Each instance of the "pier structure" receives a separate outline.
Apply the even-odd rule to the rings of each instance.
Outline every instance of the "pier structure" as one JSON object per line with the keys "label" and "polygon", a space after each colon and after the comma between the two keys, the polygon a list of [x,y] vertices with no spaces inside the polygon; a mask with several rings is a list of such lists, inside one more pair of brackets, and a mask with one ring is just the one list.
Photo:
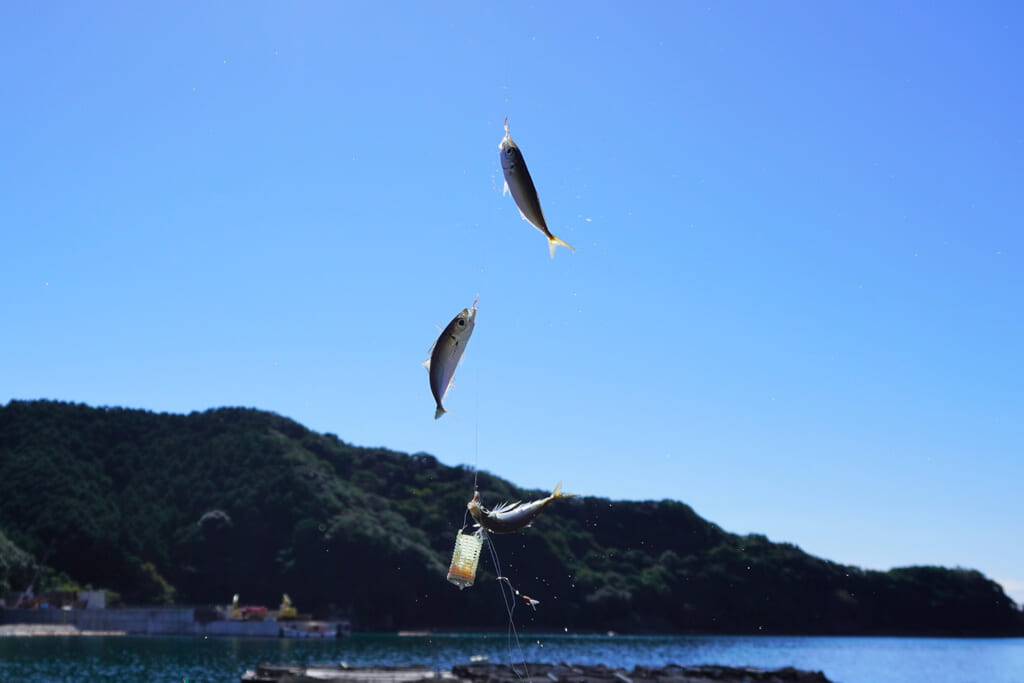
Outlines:
{"label": "pier structure", "polygon": [[[0,609],[0,625],[36,625],[69,626],[81,632],[99,632],[150,635],[238,636],[273,637],[292,634],[298,624],[274,619],[228,619],[210,618],[211,610],[207,608],[167,607],[161,608],[54,609]],[[339,636],[348,633],[348,623],[323,622],[319,635]],[[19,632],[8,628],[11,633]]]}

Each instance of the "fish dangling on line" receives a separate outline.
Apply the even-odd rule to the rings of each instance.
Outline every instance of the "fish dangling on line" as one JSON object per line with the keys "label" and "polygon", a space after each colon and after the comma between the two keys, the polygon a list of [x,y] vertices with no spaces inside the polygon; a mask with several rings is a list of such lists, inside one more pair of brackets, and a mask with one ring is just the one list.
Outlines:
{"label": "fish dangling on line", "polygon": [[540,204],[537,192],[521,151],[511,138],[506,116],[504,124],[505,134],[499,145],[501,165],[505,181],[503,193],[510,192],[522,217],[540,231],[547,237],[551,258],[555,257],[556,246],[562,246],[574,251],[573,247],[551,233],[548,228]]}
{"label": "fish dangling on line", "polygon": [[428,371],[430,388],[436,403],[435,420],[446,412],[442,404],[445,396],[452,383],[455,371],[461,359],[474,328],[477,305],[475,300],[471,309],[464,309],[452,319],[435,342],[431,350],[429,358],[422,364]]}
{"label": "fish dangling on line", "polygon": [[473,498],[467,505],[470,513],[477,525],[493,533],[512,533],[530,525],[547,505],[556,500],[566,498],[575,497],[579,494],[567,494],[561,492],[561,482],[559,482],[550,496],[527,503],[518,502],[510,504],[500,504],[491,510],[487,510],[480,501],[479,492],[474,492]]}

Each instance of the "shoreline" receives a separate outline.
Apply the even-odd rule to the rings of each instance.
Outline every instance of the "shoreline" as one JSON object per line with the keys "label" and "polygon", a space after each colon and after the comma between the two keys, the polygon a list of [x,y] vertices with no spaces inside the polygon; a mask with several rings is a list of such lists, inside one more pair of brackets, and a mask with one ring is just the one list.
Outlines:
{"label": "shoreline", "polygon": [[[857,639],[890,638],[952,640],[1021,640],[1024,635],[958,635],[895,633],[826,634],[804,633],[704,633],[696,632],[674,633],[648,632],[641,633],[623,632],[604,632],[595,630],[569,633],[555,632],[540,632],[534,634],[542,637],[565,638],[579,637],[590,638],[610,638],[638,636],[655,637],[740,637],[763,638],[783,637],[790,638],[852,638]],[[168,631],[138,632],[119,629],[81,628],[73,624],[60,623],[17,622],[13,623],[0,623],[0,638],[15,637],[136,636],[157,637],[176,637],[193,635],[207,637],[282,637],[280,633],[263,633],[255,634],[213,632],[181,633]],[[443,629],[427,630],[372,631],[354,631],[345,637],[360,636],[390,636],[413,639],[438,637],[442,639],[470,635],[503,635],[503,631],[496,629],[469,631]]]}

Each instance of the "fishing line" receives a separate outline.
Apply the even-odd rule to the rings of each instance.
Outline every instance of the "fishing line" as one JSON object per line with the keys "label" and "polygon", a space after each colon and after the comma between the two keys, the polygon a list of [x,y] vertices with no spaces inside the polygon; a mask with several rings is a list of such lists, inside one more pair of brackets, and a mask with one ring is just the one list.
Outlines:
{"label": "fishing line", "polygon": [[511,88],[509,84],[511,67],[511,51],[508,51],[506,55],[505,75],[504,76],[502,89],[504,94],[502,105],[507,111],[510,101],[509,92]]}
{"label": "fishing line", "polygon": [[480,382],[479,378],[480,374],[478,366],[477,371],[476,410],[474,445],[474,463],[473,465],[474,479],[473,489],[475,494],[478,488],[478,474],[479,444],[479,417],[480,411],[479,406],[480,404],[479,391]]}
{"label": "fishing line", "polygon": [[519,635],[514,623],[515,598],[518,593],[509,579],[502,574],[499,560],[490,535],[481,527],[480,531],[487,543],[495,569],[496,577],[506,610],[508,621],[508,629],[509,637],[507,646],[511,670],[520,680],[524,679],[511,663],[513,658],[512,643],[514,639],[516,649],[523,666],[523,672],[526,676],[526,680],[532,682],[528,669],[528,665],[522,650]]}
{"label": "fishing line", "polygon": [[[487,543],[508,620],[508,636],[507,649],[511,670],[519,680],[523,680],[524,673],[527,681],[532,682],[518,632],[514,622],[517,591],[509,579],[502,574],[500,562],[495,548],[490,536],[484,528],[480,527],[477,532]],[[476,382],[473,476],[473,489],[474,497],[479,491],[479,444],[481,371],[478,363],[475,370]],[[511,66],[511,57],[507,55],[505,80],[502,89],[504,94],[502,108],[506,117],[509,101],[508,93],[509,89],[508,83]],[[483,264],[486,260],[486,246],[481,242],[479,246],[479,270],[478,283],[486,278]],[[522,674],[513,664],[513,640],[519,660],[522,664]],[[464,514],[463,530],[469,525],[468,510]]]}

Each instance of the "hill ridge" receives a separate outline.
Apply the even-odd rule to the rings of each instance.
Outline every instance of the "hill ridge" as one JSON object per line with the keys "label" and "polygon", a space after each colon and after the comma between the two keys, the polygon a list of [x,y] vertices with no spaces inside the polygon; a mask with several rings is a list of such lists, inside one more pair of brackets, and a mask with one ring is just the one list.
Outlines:
{"label": "hill ridge", "polygon": [[[116,590],[130,603],[225,603],[237,592],[247,601],[274,604],[286,591],[306,610],[348,609],[362,628],[503,628],[505,621],[489,561],[482,561],[476,587],[460,592],[443,580],[454,535],[461,526],[474,475],[468,467],[442,465],[433,455],[354,446],[331,434],[319,434],[286,417],[254,408],[224,407],[184,415],[54,401],[12,401],[0,408],[0,529],[13,543],[79,583]],[[814,558],[794,545],[726,532],[679,501],[620,501],[584,496],[552,505],[527,532],[493,539],[506,576],[541,603],[537,610],[516,612],[525,627],[549,629],[688,632],[1000,635],[1024,634],[1024,616],[998,585],[974,570],[908,566],[881,573]],[[521,489],[491,473],[479,471],[479,488],[486,501],[526,499],[546,493]],[[11,565],[0,558],[0,588],[24,581],[25,563]]]}

